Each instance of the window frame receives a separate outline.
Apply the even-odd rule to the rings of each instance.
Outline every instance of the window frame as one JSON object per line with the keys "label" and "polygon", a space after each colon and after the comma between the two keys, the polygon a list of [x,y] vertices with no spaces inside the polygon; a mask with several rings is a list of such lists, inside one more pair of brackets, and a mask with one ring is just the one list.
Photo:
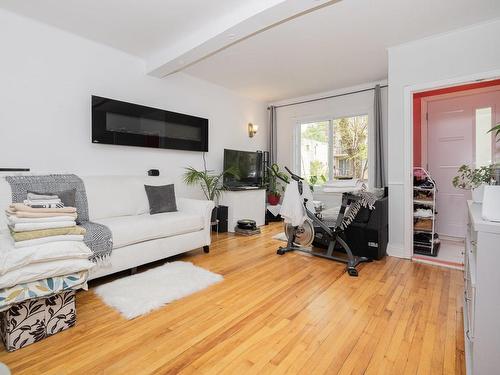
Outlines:
{"label": "window frame", "polygon": [[[302,117],[296,120],[295,128],[293,134],[293,139],[292,158],[294,165],[294,169],[298,174],[302,176],[301,155],[301,135],[302,125],[320,122],[329,122],[328,129],[329,129],[328,136],[329,143],[327,147],[334,147],[333,140],[333,121],[344,118],[348,118],[366,116],[368,124],[367,127],[367,139],[368,151],[367,156],[368,164],[367,168],[368,174],[367,185],[370,186],[370,183],[372,174],[370,164],[370,159],[372,159],[372,154],[371,150],[373,149],[371,136],[372,134],[372,125],[370,111],[368,110],[364,110],[360,111],[357,111],[352,114],[342,115],[333,115],[311,116]],[[328,160],[328,181],[333,180],[334,174],[330,175],[334,169],[331,166],[330,160]],[[316,188],[322,185],[315,185]]]}

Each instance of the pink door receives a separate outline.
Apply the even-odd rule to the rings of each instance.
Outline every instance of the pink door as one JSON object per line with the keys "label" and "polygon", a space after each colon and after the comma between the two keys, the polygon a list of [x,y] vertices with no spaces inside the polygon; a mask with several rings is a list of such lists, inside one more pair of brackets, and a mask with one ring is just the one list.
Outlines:
{"label": "pink door", "polygon": [[[477,157],[485,165],[485,148],[489,147],[488,152],[490,156],[488,163],[492,161],[495,150],[495,145],[489,136],[485,136],[484,126],[485,116],[491,124],[495,123],[497,110],[500,109],[500,91],[493,91],[430,101],[427,108],[428,115],[427,132],[427,150],[428,170],[436,182],[438,190],[436,197],[437,219],[437,232],[441,235],[456,237],[465,237],[467,217],[466,201],[471,198],[470,192],[452,187],[452,179],[457,173],[458,168],[463,164],[475,166]],[[478,122],[478,130],[476,135],[476,118]],[[481,130],[479,121],[483,121]]]}
{"label": "pink door", "polygon": [[436,197],[437,223],[437,232],[442,235],[457,237],[465,237],[466,229],[466,202],[470,197],[470,193],[463,190],[455,189],[451,182],[461,164],[473,164],[473,137],[472,108],[460,98],[441,100],[428,102],[428,138],[427,142],[428,152],[428,170],[436,182],[438,190]]}

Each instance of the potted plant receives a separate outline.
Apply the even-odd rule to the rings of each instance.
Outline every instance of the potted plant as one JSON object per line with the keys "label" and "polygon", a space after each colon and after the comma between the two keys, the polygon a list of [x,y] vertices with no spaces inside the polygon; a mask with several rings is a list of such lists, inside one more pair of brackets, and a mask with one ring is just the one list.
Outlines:
{"label": "potted plant", "polygon": [[217,208],[221,194],[226,189],[223,185],[222,180],[224,175],[232,175],[238,178],[239,172],[236,168],[232,167],[220,173],[214,173],[214,171],[206,170],[199,171],[192,167],[186,167],[184,175],[184,182],[190,186],[199,185],[206,199],[209,200],[214,201],[215,205],[214,209],[212,212],[212,216],[211,220],[212,224],[216,223],[217,213]]}
{"label": "potted plant", "polygon": [[288,181],[288,175],[281,171],[279,167],[275,162],[269,169],[270,173],[269,173],[267,185],[268,189],[267,198],[269,205],[276,205],[279,203],[281,196],[281,192],[284,191],[284,187],[281,182],[280,178]]}
{"label": "potted plant", "polygon": [[[500,123],[497,123],[494,127],[487,132],[488,133],[494,133],[494,136],[496,140],[496,143],[500,142],[500,136],[499,138],[500,132]],[[495,172],[494,172],[497,186],[498,185],[500,185],[500,163],[497,163],[495,167]]]}
{"label": "potted plant", "polygon": [[497,124],[486,133],[494,132],[495,134],[495,140],[500,134],[500,123]]}
{"label": "potted plant", "polygon": [[311,192],[314,192],[314,186],[316,186],[319,180],[320,181],[321,179],[322,183],[326,183],[327,181],[326,177],[324,175],[320,175],[319,178],[317,175],[313,175],[309,177],[308,181]]}
{"label": "potted plant", "polygon": [[452,183],[455,188],[470,190],[472,191],[472,197],[473,201],[481,204],[484,190],[484,186],[490,184],[493,178],[494,172],[494,165],[484,166],[479,168],[473,169],[466,165],[462,165],[458,170],[458,175],[453,178]]}

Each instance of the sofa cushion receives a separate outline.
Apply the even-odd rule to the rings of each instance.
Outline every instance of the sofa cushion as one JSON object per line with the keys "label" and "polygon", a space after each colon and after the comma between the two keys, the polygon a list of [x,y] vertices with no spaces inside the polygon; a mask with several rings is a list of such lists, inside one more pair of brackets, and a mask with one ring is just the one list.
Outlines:
{"label": "sofa cushion", "polygon": [[156,186],[171,183],[170,179],[159,177],[135,176],[87,176],[81,178],[84,182],[87,196],[90,220],[93,221],[104,218],[143,214],[149,212],[149,203],[144,186],[145,184]]}
{"label": "sofa cushion", "polygon": [[144,185],[145,189],[149,202],[150,214],[155,214],[167,212],[173,212],[177,211],[175,192],[173,183],[168,185],[156,186]]}
{"label": "sofa cushion", "polygon": [[176,212],[163,213],[152,215],[148,214],[144,214],[132,216],[125,216],[99,219],[95,222],[105,225],[111,230],[113,239],[113,249],[118,248],[145,241],[188,233],[202,230],[204,226],[203,217],[197,215],[189,214],[178,211]]}

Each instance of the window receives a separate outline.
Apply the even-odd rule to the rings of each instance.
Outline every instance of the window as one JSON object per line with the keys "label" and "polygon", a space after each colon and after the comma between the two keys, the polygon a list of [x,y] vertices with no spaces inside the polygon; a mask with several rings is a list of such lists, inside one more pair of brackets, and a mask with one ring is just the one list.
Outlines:
{"label": "window", "polygon": [[492,109],[493,108],[489,107],[484,108],[476,109],[476,125],[475,130],[476,134],[475,139],[475,160],[476,168],[489,165],[492,163],[492,134],[487,132],[492,128]]}
{"label": "window", "polygon": [[305,123],[300,124],[298,134],[299,134],[296,152],[298,164],[295,168],[307,179],[313,178],[317,184],[321,184],[329,180],[347,178],[354,178],[367,180],[368,174],[367,146],[368,138],[368,115],[346,117],[324,121]]}

